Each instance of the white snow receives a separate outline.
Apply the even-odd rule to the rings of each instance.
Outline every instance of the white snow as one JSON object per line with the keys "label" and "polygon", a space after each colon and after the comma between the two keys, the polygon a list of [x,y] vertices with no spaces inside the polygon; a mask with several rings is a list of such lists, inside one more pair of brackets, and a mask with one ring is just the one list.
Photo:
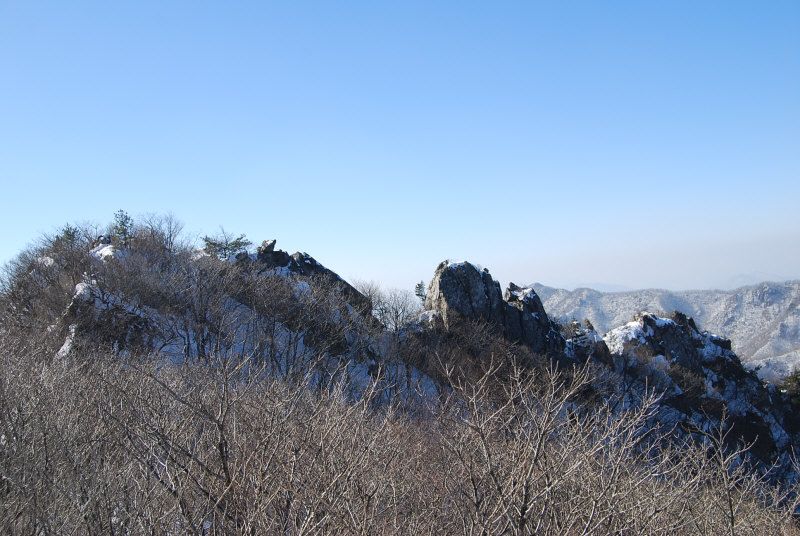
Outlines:
{"label": "white snow", "polygon": [[88,301],[94,298],[94,287],[89,283],[85,282],[81,282],[76,285],[75,289],[75,293],[73,299],[84,301]]}
{"label": "white snow", "polygon": [[73,324],[69,326],[69,333],[60,349],[56,352],[56,357],[61,358],[68,356],[72,349],[77,328],[77,325]]}
{"label": "white snow", "polygon": [[672,325],[677,325],[673,320],[656,316],[654,316],[654,318],[656,326],[660,327],[664,327]]}
{"label": "white snow", "polygon": [[101,260],[105,260],[117,256],[117,249],[111,244],[101,244],[90,250],[89,254],[94,257]]}
{"label": "white snow", "polygon": [[719,345],[713,344],[710,340],[706,340],[704,345],[698,349],[698,352],[702,358],[704,362],[708,362],[713,361],[717,359],[723,355],[723,350]]}
{"label": "white snow", "polygon": [[479,267],[472,263],[468,261],[460,261],[456,262],[450,261],[448,259],[446,267],[454,267],[456,268],[464,266],[468,266],[473,268],[477,271],[481,272],[482,271]]}
{"label": "white snow", "polygon": [[651,328],[644,329],[643,325],[638,321],[631,321],[624,325],[608,332],[603,338],[612,354],[623,354],[624,352],[626,343],[630,343],[632,341],[636,341],[640,344],[645,343],[645,337],[652,334]]}
{"label": "white snow", "polygon": [[585,289],[570,291],[535,285],[535,289],[542,300],[549,315],[555,318],[588,318],[600,332],[606,332],[623,324],[643,309],[666,313],[677,310],[693,317],[700,329],[731,339],[734,351],[743,362],[754,361],[773,370],[762,374],[785,374],[800,362],[800,280],[778,283],[764,283],[728,291],[709,290],[671,291],[652,289],[626,292],[606,293]]}
{"label": "white snow", "polygon": [[536,295],[534,289],[530,287],[525,287],[523,288],[518,288],[517,290],[511,291],[511,294],[517,297],[523,301],[527,301]]}
{"label": "white snow", "polygon": [[786,354],[768,358],[755,360],[745,363],[744,366],[750,370],[754,370],[762,381],[768,381],[774,383],[779,383],[782,378],[792,373],[800,367],[800,349]]}
{"label": "white snow", "polygon": [[426,325],[430,325],[436,321],[441,316],[439,311],[433,310],[427,310],[420,313],[417,321],[419,324]]}

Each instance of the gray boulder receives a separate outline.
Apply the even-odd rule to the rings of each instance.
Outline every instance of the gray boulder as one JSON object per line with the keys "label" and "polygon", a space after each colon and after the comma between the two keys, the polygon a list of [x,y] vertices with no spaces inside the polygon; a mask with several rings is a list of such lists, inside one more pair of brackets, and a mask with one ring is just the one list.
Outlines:
{"label": "gray boulder", "polygon": [[484,320],[495,326],[502,335],[509,339],[523,343],[537,353],[558,354],[562,353],[566,345],[565,341],[548,317],[539,298],[531,288],[523,288],[511,283],[503,297],[499,281],[493,280],[487,269],[481,270],[471,263],[465,262],[455,263],[443,262],[437,268],[426,295],[425,309],[438,312],[446,328],[464,319]]}
{"label": "gray boulder", "polygon": [[276,244],[275,238],[270,240],[266,240],[262,242],[262,245],[257,248],[257,254],[261,255],[273,252]]}
{"label": "gray boulder", "polygon": [[483,319],[493,324],[502,325],[503,321],[505,303],[502,298],[499,282],[493,280],[487,270],[482,271],[468,262],[457,263],[442,262],[437,268],[426,295],[425,309],[438,311],[447,328],[463,318]]}

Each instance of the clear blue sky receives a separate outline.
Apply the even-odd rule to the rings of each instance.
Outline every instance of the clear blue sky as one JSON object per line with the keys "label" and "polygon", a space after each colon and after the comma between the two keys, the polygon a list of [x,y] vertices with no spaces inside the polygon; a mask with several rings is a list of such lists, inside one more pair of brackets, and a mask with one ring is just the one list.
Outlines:
{"label": "clear blue sky", "polygon": [[376,280],[388,287],[412,288],[444,259],[469,260],[487,267],[499,280],[569,287],[591,284],[628,287],[721,288],[762,279],[800,278],[800,1],[763,2],[426,2],[36,2],[6,1],[0,5],[0,262],[5,262],[40,235],[70,222],[109,222],[118,208],[132,215],[173,212],[193,234],[215,233],[220,225],[257,242],[275,237],[281,249],[306,251],[348,279]]}

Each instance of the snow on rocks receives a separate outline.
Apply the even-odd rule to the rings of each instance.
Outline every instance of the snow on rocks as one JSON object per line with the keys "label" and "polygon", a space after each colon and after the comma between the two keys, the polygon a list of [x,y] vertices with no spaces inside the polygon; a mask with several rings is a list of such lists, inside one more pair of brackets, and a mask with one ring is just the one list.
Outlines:
{"label": "snow on rocks", "polygon": [[646,343],[646,338],[653,335],[652,330],[645,326],[639,320],[634,320],[607,333],[603,338],[609,350],[612,354],[619,355],[623,354],[628,346],[635,344],[639,345]]}
{"label": "snow on rocks", "polygon": [[630,322],[607,333],[604,339],[612,355],[616,372],[642,388],[655,388],[662,396],[659,413],[663,413],[666,408],[672,408],[670,419],[690,429],[713,429],[727,419],[726,426],[733,426],[741,441],[754,443],[753,452],[766,462],[791,444],[792,437],[783,424],[793,420],[791,408],[772,387],[766,386],[756,375],[744,368],[732,348],[729,340],[699,331],[692,318],[674,311],[669,318],[658,317],[650,313],[640,313]]}
{"label": "snow on rocks", "polygon": [[112,244],[100,244],[90,250],[89,254],[93,257],[100,260],[107,260],[118,256],[118,251],[116,247]]}
{"label": "snow on rocks", "polygon": [[70,324],[68,334],[63,344],[56,354],[56,357],[61,358],[67,357],[70,353],[73,347],[78,326],[75,324]]}
{"label": "snow on rocks", "polygon": [[[764,283],[726,291],[698,290],[677,292],[653,289],[624,292],[600,292],[586,288],[572,291],[534,285],[550,316],[557,318],[589,318],[601,332],[607,332],[629,320],[638,310],[665,311],[679,310],[691,315],[705,329],[724,336],[732,341],[732,348],[743,362],[759,361],[771,358],[787,363],[786,356],[793,352],[800,358],[800,281]],[[757,362],[754,367],[760,364],[768,369],[760,373],[765,379],[789,373],[791,369]]]}

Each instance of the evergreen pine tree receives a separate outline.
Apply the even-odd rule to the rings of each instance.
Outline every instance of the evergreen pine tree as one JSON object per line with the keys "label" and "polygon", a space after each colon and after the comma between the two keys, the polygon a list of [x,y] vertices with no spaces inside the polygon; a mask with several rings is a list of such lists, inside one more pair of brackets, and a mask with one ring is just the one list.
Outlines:
{"label": "evergreen pine tree", "polygon": [[239,235],[238,237],[234,238],[221,227],[221,233],[215,237],[203,236],[204,250],[209,254],[214,255],[222,259],[226,259],[233,255],[246,250],[252,243],[244,234]]}
{"label": "evergreen pine tree", "polygon": [[800,369],[799,368],[784,378],[781,384],[781,389],[785,391],[789,397],[790,401],[795,405],[800,405]]}
{"label": "evergreen pine tree", "polygon": [[124,210],[120,209],[114,214],[114,226],[112,230],[112,235],[117,238],[119,244],[123,247],[128,247],[133,234],[133,220]]}
{"label": "evergreen pine tree", "polygon": [[423,281],[421,281],[415,285],[415,294],[423,303],[424,304],[426,297],[426,293],[425,286]]}

